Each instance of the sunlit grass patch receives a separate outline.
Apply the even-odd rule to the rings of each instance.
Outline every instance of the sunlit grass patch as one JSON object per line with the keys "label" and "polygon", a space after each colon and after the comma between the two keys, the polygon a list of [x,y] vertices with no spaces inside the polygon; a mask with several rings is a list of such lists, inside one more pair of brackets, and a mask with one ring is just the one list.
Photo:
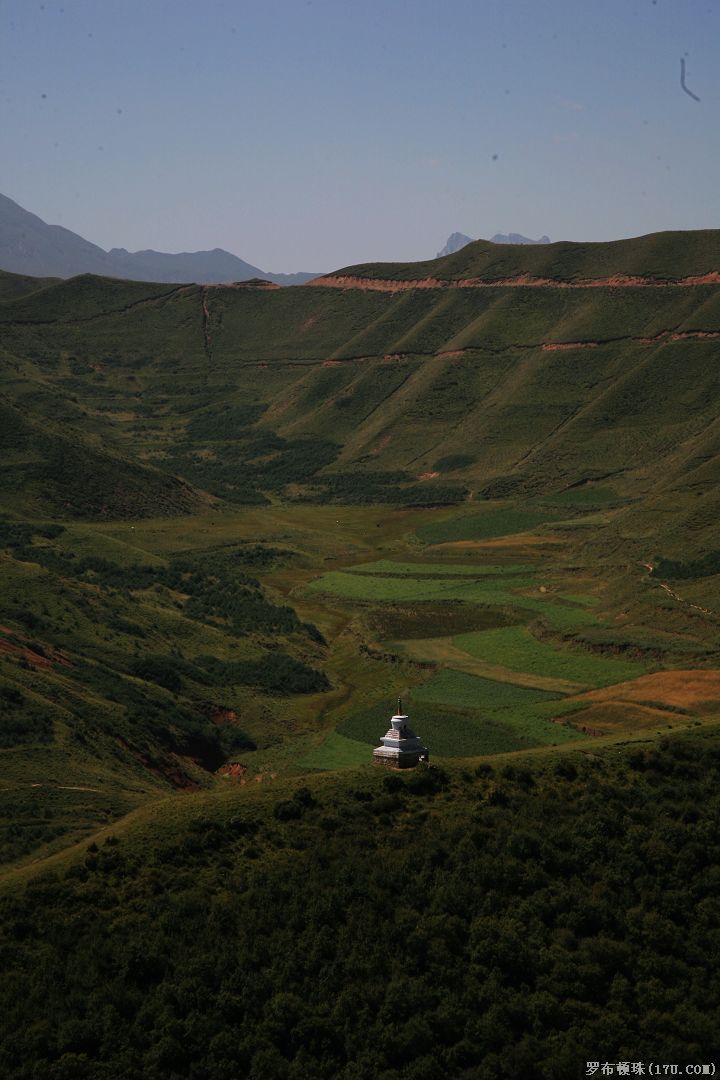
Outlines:
{"label": "sunlit grass patch", "polygon": [[497,681],[456,671],[448,670],[438,672],[427,682],[413,690],[413,700],[417,701],[447,705],[461,708],[482,710],[529,704],[534,702],[557,698],[558,694]]}
{"label": "sunlit grass patch", "polygon": [[166,560],[142,547],[133,543],[133,531],[129,531],[123,540],[104,533],[98,528],[90,528],[80,525],[67,526],[65,532],[54,541],[54,546],[60,551],[71,553],[78,559],[93,556],[105,559],[119,566],[154,565],[160,566],[165,564]]}
{"label": "sunlit grass patch", "polygon": [[527,705],[517,705],[501,708],[491,714],[499,719],[504,725],[517,731],[527,738],[535,741],[539,745],[554,745],[579,739],[586,738],[585,733],[567,725],[563,718],[567,716],[570,722],[575,714],[580,712],[575,701],[568,699],[538,701]]}
{"label": "sunlit grass patch", "polygon": [[556,518],[553,522],[552,527],[566,531],[577,531],[605,525],[609,522],[609,515],[598,510],[596,512],[583,514],[581,517],[564,519]]}
{"label": "sunlit grass patch", "polygon": [[371,752],[365,743],[338,733],[332,730],[320,746],[312,750],[302,758],[299,764],[304,768],[311,769],[323,769],[350,768],[369,763],[371,759]]}
{"label": "sunlit grass patch", "polygon": [[309,583],[306,591],[310,594],[328,594],[352,600],[365,601],[381,601],[463,600],[491,604],[510,604],[521,601],[509,589],[530,587],[533,581],[529,576],[507,577],[502,579],[504,587],[491,576],[487,581],[481,578],[436,578],[391,577],[356,574],[340,571],[332,571]]}
{"label": "sunlit grass patch", "polygon": [[458,635],[454,639],[454,644],[471,655],[489,663],[501,665],[514,671],[531,673],[559,679],[565,679],[595,687],[611,684],[636,677],[644,672],[644,666],[635,662],[583,652],[572,652],[537,640],[526,627],[514,626]]}
{"label": "sunlit grass patch", "polygon": [[554,629],[567,630],[587,626],[598,626],[602,620],[593,612],[579,606],[557,603],[550,599],[542,600],[524,597],[516,597],[514,601],[545,619]]}
{"label": "sunlit grass patch", "polygon": [[561,593],[557,596],[563,600],[574,604],[590,606],[598,606],[600,603],[600,599],[592,594],[578,593]]}
{"label": "sunlit grass patch", "polygon": [[434,544],[452,541],[488,539],[523,532],[557,519],[559,515],[548,510],[525,510],[509,509],[490,509],[474,514],[451,518],[424,526],[417,530],[416,535],[422,543]]}
{"label": "sunlit grass patch", "polygon": [[535,572],[535,566],[529,563],[513,564],[470,565],[458,563],[431,563],[399,562],[384,559],[353,566],[347,572],[359,575],[421,577],[459,577],[512,576],[525,575]]}

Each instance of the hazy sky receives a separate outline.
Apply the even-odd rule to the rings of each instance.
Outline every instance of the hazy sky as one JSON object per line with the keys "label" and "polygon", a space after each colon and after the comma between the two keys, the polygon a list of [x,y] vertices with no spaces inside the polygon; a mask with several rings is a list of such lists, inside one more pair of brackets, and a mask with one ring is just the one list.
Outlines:
{"label": "hazy sky", "polygon": [[[62,224],[104,247],[153,248],[170,251],[224,247],[268,271],[328,270],[357,261],[431,258],[455,229],[477,238],[510,231],[556,239],[610,239],[657,230],[720,227],[720,0],[225,0],[0,0],[0,191],[51,223]],[[685,57],[687,86],[702,99],[695,101],[680,88],[680,57]]]}

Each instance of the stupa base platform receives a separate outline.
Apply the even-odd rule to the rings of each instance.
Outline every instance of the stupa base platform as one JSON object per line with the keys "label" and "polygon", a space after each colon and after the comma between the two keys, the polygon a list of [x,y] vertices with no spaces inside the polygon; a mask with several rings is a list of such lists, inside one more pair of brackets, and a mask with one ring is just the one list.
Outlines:
{"label": "stupa base platform", "polygon": [[415,768],[421,761],[426,762],[430,759],[427,750],[422,751],[418,750],[406,751],[388,750],[383,747],[373,751],[373,764],[386,768],[401,769]]}

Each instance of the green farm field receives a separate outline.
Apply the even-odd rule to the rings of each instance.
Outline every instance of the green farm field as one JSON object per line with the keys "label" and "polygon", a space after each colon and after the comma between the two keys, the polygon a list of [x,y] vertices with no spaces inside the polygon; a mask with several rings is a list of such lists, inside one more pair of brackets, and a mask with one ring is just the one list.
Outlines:
{"label": "green farm field", "polygon": [[[473,709],[454,708],[445,704],[440,705],[425,701],[416,694],[411,694],[406,705],[411,711],[413,724],[426,742],[434,747],[438,760],[513,752],[538,746],[541,742],[529,733],[504,722],[501,717],[484,715]],[[370,710],[362,710],[349,716],[329,738],[330,750],[334,749],[336,738],[341,737],[363,746],[366,760],[389,725],[389,718],[394,710],[391,700],[387,699]],[[386,717],[385,728],[378,733],[377,714]],[[557,741],[562,741],[562,731]]]}
{"label": "green farm field", "polygon": [[[436,674],[426,683],[410,691],[403,704],[410,712],[413,724],[440,759],[505,753],[545,745],[559,745],[584,737],[573,729],[551,721],[565,711],[558,695],[497,682],[449,670]],[[391,699],[385,699],[372,706],[352,712],[337,725],[336,731],[327,740],[328,760],[340,767],[347,739],[364,744],[366,755],[386,731],[378,729],[378,717],[386,718],[385,728],[396,705]],[[319,756],[308,755],[306,763],[323,761]]]}
{"label": "green farm field", "polygon": [[492,539],[514,534],[526,532],[553,521],[559,520],[562,514],[548,510],[504,507],[452,518],[422,527],[417,532],[418,539],[425,544],[437,544],[455,541]]}
{"label": "green farm field", "polygon": [[507,627],[498,629],[460,635],[452,639],[457,647],[486,662],[500,664],[514,670],[561,679],[566,679],[594,687],[602,686],[631,679],[645,673],[645,667],[638,663],[620,659],[600,656],[578,650],[565,649],[540,641],[525,627]]}
{"label": "green farm field", "polygon": [[[586,590],[593,576],[564,571],[561,565],[545,557],[520,563],[508,558],[501,564],[492,562],[494,551],[476,551],[461,563],[427,557],[423,562],[388,559],[357,563],[343,571],[332,571],[311,582],[302,595],[328,605],[345,603],[361,613],[361,624],[378,635],[374,653],[396,664],[406,681],[404,698],[417,728],[439,758],[506,753],[532,747],[555,747],[588,739],[582,712],[587,706],[572,699],[585,689],[627,682],[653,669],[653,664],[592,651],[587,634],[603,634],[602,597]],[[376,745],[388,722],[378,714],[392,707],[390,698],[360,711],[343,705],[337,725],[324,744],[303,759],[308,768],[343,768],[357,759],[347,740],[357,740],[369,748]],[[457,634],[447,613],[455,608],[455,618],[488,620]],[[553,588],[540,590],[539,581],[553,581]]]}
{"label": "green farm field", "polygon": [[[243,509],[220,506],[180,518],[137,519],[133,522],[76,522],[17,541],[10,525],[4,572],[8,651],[0,654],[15,725],[4,755],[6,800],[17,800],[18,817],[3,841],[9,863],[52,853],[110,820],[181,785],[189,790],[319,770],[353,770],[367,760],[388,722],[386,703],[399,693],[407,696],[416,725],[437,761],[571,746],[593,738],[572,724],[581,707],[568,700],[585,688],[619,683],[653,668],[651,664],[593,651],[593,641],[621,640],[610,619],[616,601],[603,585],[607,573],[593,555],[568,558],[566,547],[551,551],[508,533],[501,549],[469,549],[460,558],[417,551],[417,533],[438,523],[448,529],[448,510],[274,504]],[[633,631],[628,640],[655,642],[680,614],[647,605],[645,582],[638,577],[636,622],[651,615],[658,630]],[[676,647],[684,664],[696,654],[707,664],[712,653],[687,627]],[[64,796],[37,823],[32,808],[57,788]],[[379,701],[356,727],[351,720],[366,701]],[[169,744],[156,734],[167,717],[175,731]],[[634,732],[614,712],[614,737]],[[298,691],[283,692],[284,670],[291,674]],[[28,804],[24,785],[36,784]],[[216,772],[225,763],[237,772]]]}
{"label": "green farm field", "polygon": [[526,574],[503,574],[502,583],[498,582],[499,574],[453,574],[441,573],[434,575],[427,572],[415,578],[409,575],[393,576],[386,574],[375,575],[336,571],[331,571],[308,586],[308,593],[326,593],[350,600],[386,602],[462,600],[499,604],[511,602],[514,595],[511,590],[531,587],[533,578]]}
{"label": "green farm field", "polygon": [[438,561],[418,562],[402,562],[385,559],[369,563],[364,563],[353,566],[349,572],[355,575],[401,578],[405,577],[418,578],[505,576],[516,577],[535,572],[536,568],[535,564],[518,564],[510,563],[494,565],[489,563],[477,563],[473,565],[458,563],[442,563]]}

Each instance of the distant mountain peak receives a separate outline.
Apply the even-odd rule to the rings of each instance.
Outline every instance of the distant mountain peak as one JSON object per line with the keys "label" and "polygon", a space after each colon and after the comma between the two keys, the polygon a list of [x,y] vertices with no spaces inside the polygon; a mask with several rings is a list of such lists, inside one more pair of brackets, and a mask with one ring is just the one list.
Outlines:
{"label": "distant mountain peak", "polygon": [[443,249],[437,253],[436,257],[439,258],[452,254],[460,250],[468,244],[473,242],[472,238],[460,232],[454,232],[449,237]]}
{"label": "distant mountain peak", "polygon": [[[534,240],[517,233],[502,234],[498,233],[491,238],[491,242],[498,244],[521,244],[530,245],[550,243],[550,238],[544,234],[539,240]],[[453,254],[473,242],[473,238],[459,232],[454,232],[449,237],[443,249],[437,253],[437,258]]]}
{"label": "distant mountain peak", "polygon": [[526,237],[521,234],[512,233],[506,234],[497,233],[491,239],[491,243],[502,244],[523,244],[527,245],[544,244],[550,243],[550,239],[547,235],[543,235],[540,239],[534,240]]}

